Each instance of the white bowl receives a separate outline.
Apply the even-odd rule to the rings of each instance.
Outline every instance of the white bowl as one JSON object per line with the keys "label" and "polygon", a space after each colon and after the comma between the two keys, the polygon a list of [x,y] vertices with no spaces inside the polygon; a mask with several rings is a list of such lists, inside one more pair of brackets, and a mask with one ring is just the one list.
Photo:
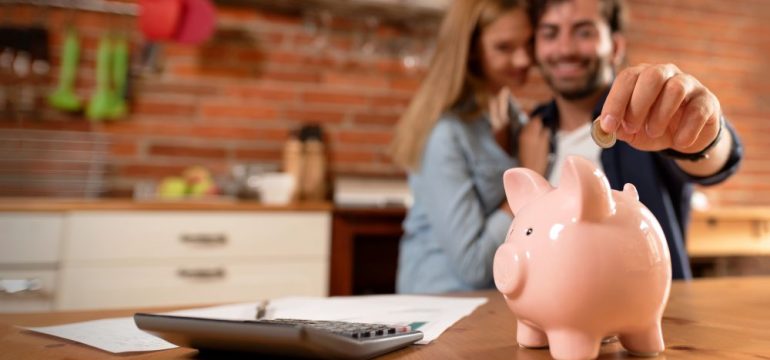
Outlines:
{"label": "white bowl", "polygon": [[268,204],[282,205],[290,203],[296,186],[296,179],[292,174],[279,172],[271,172],[250,176],[247,180],[249,187],[257,189],[261,202]]}

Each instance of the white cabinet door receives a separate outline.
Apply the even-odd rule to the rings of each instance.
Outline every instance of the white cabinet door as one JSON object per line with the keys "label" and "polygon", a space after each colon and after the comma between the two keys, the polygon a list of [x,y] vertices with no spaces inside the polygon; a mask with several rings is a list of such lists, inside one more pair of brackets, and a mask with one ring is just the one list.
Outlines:
{"label": "white cabinet door", "polygon": [[149,260],[184,259],[301,257],[313,256],[318,258],[328,256],[330,243],[330,214],[325,212],[143,212],[79,212],[71,214],[68,219],[67,235],[68,243],[63,258],[68,262],[128,260],[133,259]]}
{"label": "white cabinet door", "polygon": [[59,213],[25,213],[8,212],[0,214],[0,265],[15,264],[25,265],[36,264],[51,264],[59,261],[61,239],[63,228],[63,215]]}
{"label": "white cabinet door", "polygon": [[327,294],[331,224],[331,214],[327,211],[226,212],[140,211],[111,212],[79,211],[68,214],[65,233],[66,245],[63,250],[60,283],[56,304],[57,310],[200,304],[253,301],[265,298],[295,295],[323,296]]}
{"label": "white cabinet door", "polygon": [[56,287],[56,280],[57,272],[55,269],[41,270],[14,270],[0,269],[0,313],[7,312],[28,312],[51,311],[54,307],[54,299]]}
{"label": "white cabinet door", "polygon": [[255,302],[261,299],[292,295],[311,296],[326,295],[328,286],[328,260],[319,258],[304,260],[281,259],[232,262],[222,259],[214,261],[185,261],[142,266],[74,266],[63,269],[62,285],[57,304],[57,310],[158,306],[173,305],[200,305],[235,302]]}

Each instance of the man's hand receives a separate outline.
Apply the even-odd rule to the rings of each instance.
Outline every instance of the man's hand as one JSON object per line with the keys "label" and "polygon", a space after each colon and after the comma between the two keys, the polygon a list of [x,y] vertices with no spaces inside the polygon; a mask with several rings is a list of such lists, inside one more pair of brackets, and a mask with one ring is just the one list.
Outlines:
{"label": "man's hand", "polygon": [[719,129],[720,105],[716,97],[696,79],[690,75],[683,73],[673,64],[655,65],[643,64],[626,69],[620,72],[615,80],[604,105],[600,121],[603,130],[616,133],[619,139],[640,150],[655,151],[669,148],[685,153],[695,153],[702,150],[715,139]]}
{"label": "man's hand", "polygon": [[[624,141],[636,149],[647,151],[657,151],[669,148],[684,153],[696,153],[705,149],[717,136],[720,126],[721,108],[717,97],[692,76],[684,73],[673,64],[651,65],[643,64],[622,70],[616,78],[609,93],[603,108],[600,121],[603,130],[616,133],[618,139]],[[690,162],[676,161],[682,169],[693,175],[710,175],[719,170],[728,157],[731,142],[729,134],[725,134],[718,145],[711,150],[709,161]]]}

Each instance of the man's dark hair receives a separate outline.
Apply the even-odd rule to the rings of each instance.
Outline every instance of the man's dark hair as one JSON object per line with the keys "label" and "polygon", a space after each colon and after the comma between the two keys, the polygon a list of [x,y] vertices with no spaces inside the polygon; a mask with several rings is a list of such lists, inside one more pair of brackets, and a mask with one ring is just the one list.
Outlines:
{"label": "man's dark hair", "polygon": [[[625,29],[625,23],[624,0],[599,0],[600,10],[603,17],[608,23],[612,33],[621,32]],[[563,3],[571,0],[530,0],[530,18],[531,22],[536,29],[539,24],[541,19],[548,7],[557,4]]]}

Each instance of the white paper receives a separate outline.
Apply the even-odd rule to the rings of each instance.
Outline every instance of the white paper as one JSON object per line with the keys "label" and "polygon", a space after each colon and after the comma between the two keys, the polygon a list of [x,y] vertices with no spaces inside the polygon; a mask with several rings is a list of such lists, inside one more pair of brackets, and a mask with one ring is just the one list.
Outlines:
{"label": "white paper", "polygon": [[[334,297],[327,298],[317,297],[289,297],[272,300],[268,305],[267,318],[283,318],[342,321],[404,325],[418,323],[425,323],[416,330],[424,332],[424,338],[417,344],[426,344],[432,341],[458,320],[471,313],[479,306],[486,302],[486,298],[456,298],[433,296],[389,295]],[[254,319],[258,303],[247,303],[177,311],[171,315],[239,320]]]}
{"label": "white paper", "polygon": [[114,318],[45,327],[27,327],[26,329],[71,340],[114,353],[149,351],[164,350],[178,347],[164,340],[149,334],[137,328],[132,317],[123,318]]}
{"label": "white paper", "polygon": [[[486,298],[457,298],[430,296],[388,295],[320,298],[319,297],[290,297],[273,300],[268,304],[267,318],[285,318],[342,321],[404,325],[423,323],[417,330],[423,331],[424,338],[416,344],[428,344],[461,318],[470,314],[479,306],[486,302]],[[136,327],[132,317],[124,317],[74,323],[56,326],[26,328],[30,330],[71,340],[114,353],[149,351],[170,349],[176,346],[141,330]],[[171,315],[236,320],[250,320],[255,318],[258,303],[254,302],[184,310],[167,313]]]}

